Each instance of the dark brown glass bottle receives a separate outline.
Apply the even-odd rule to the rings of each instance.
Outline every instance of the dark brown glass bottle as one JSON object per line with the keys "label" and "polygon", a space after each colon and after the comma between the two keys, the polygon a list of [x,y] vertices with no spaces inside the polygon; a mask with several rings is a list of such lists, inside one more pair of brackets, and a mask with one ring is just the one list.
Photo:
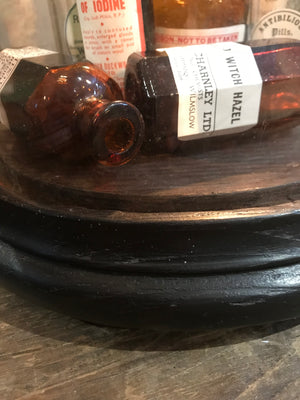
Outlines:
{"label": "dark brown glass bottle", "polygon": [[[129,58],[127,67],[125,93],[126,99],[136,105],[142,113],[145,121],[146,131],[145,149],[152,151],[174,151],[179,145],[181,140],[178,136],[178,124],[179,96],[169,58],[166,52],[153,52],[152,54],[136,53]],[[255,47],[251,47],[258,70],[261,76],[262,85],[256,126],[267,126],[278,125],[279,121],[283,122],[291,119],[300,120],[300,42],[288,44],[278,44]],[[198,135],[195,139],[203,137],[215,137],[225,132],[212,131],[207,135]]]}
{"label": "dark brown glass bottle", "polygon": [[[30,149],[32,154],[42,156],[46,154],[54,154],[77,161],[90,157],[95,158],[100,163],[106,165],[121,165],[131,160],[138,152],[143,140],[144,124],[143,119],[137,108],[123,100],[122,93],[117,83],[104,72],[90,62],[81,62],[71,65],[71,59],[55,53],[32,57],[28,56],[18,61],[11,75],[5,78],[0,95],[2,104],[1,121],[9,127],[26,147]],[[1,66],[9,70],[9,62],[14,63],[14,56],[7,60],[8,51]]]}

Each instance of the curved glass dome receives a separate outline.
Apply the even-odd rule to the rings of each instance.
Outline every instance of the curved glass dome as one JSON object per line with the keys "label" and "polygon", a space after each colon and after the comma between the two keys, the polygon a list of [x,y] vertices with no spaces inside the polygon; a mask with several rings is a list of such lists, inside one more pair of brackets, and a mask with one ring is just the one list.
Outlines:
{"label": "curved glass dome", "polygon": [[[75,10],[72,3],[56,1],[61,16],[53,26],[54,43],[40,48],[38,27],[29,42],[20,46],[10,37],[2,45],[0,56],[0,118],[0,236],[3,253],[1,273],[5,280],[18,282],[23,291],[42,293],[45,300],[76,316],[95,322],[126,326],[189,327],[245,324],[296,316],[299,298],[300,168],[300,41],[290,38],[255,41],[242,37],[243,44],[223,38],[237,25],[246,34],[247,2],[235,1],[237,7],[243,7],[237,21],[220,23],[216,26],[188,26],[188,19],[173,27],[171,13],[164,27],[163,7],[153,9],[151,1],[137,2],[137,10],[115,12],[124,24],[124,31],[101,25],[102,2],[98,2],[99,9]],[[105,39],[106,60],[99,62],[75,59],[73,48],[68,52],[64,39],[65,33],[70,38],[70,27],[61,30],[62,21],[70,16],[78,22],[89,12],[97,13],[98,42]],[[203,38],[222,37],[223,41],[194,46],[156,48],[155,38],[173,44],[175,33]],[[140,47],[133,48],[124,65],[112,57],[123,46],[130,47],[136,38],[139,33]],[[85,26],[81,41],[88,50],[96,31],[89,36]],[[62,294],[62,299],[48,294],[53,286]],[[33,14],[46,18],[39,4]],[[285,298],[290,300],[290,310],[282,305]],[[123,84],[115,70],[123,69]],[[180,17],[191,15],[186,8]],[[136,23],[139,32],[131,33]],[[232,304],[244,305],[233,310]]]}

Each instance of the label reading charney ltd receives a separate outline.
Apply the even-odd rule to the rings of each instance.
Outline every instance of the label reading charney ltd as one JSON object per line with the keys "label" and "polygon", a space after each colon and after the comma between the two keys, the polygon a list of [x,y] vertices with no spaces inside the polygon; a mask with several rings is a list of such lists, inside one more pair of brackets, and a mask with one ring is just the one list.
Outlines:
{"label": "label reading charney ltd", "polygon": [[259,112],[262,86],[262,79],[250,47],[235,43],[221,43],[213,45],[191,46],[179,48],[165,48],[169,58],[179,96],[178,121],[178,137],[182,140],[188,140],[203,136],[215,134],[232,133],[238,131],[243,131],[257,124]]}
{"label": "label reading charney ltd", "polygon": [[33,47],[25,47],[18,49],[5,49],[0,52],[0,122],[4,125],[9,128],[9,124],[6,113],[1,100],[1,93],[4,87],[8,82],[19,63],[22,59],[27,58],[37,57],[54,53],[56,53],[50,50],[46,50]]}

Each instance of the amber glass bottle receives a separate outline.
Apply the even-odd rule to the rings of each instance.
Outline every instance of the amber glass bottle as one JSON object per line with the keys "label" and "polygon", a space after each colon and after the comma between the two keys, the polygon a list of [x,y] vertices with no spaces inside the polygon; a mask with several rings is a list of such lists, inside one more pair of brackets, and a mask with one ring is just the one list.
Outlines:
{"label": "amber glass bottle", "polygon": [[247,15],[248,11],[248,0],[153,0],[154,7],[156,48],[162,48],[174,46],[192,45],[221,42],[226,41],[234,41],[241,42],[245,39]]}
{"label": "amber glass bottle", "polygon": [[[215,64],[221,84],[221,88],[213,88],[216,75],[212,76],[203,62],[202,49],[215,47],[220,45],[193,46],[169,50],[179,50],[179,60],[183,62],[179,70],[174,69],[174,65],[166,51],[146,55],[141,53],[132,55],[128,62],[126,76],[126,99],[136,105],[142,112],[146,126],[146,134],[145,149],[157,151],[172,151],[177,148],[181,141],[210,137],[244,131],[258,125],[277,125],[279,121],[294,119],[300,123],[300,42],[289,44],[281,44],[255,47],[251,47],[235,43],[223,45],[239,48],[237,53],[244,62],[244,74],[235,61],[234,56],[229,56],[221,63],[221,58],[217,55]],[[190,84],[185,84],[184,77],[188,74],[189,65],[193,74]],[[249,51],[252,59],[243,58],[240,48]],[[174,78],[179,75],[183,80],[183,89],[179,87]],[[192,57],[185,57],[183,51],[193,49]],[[192,136],[184,136],[195,127],[202,130],[194,130]],[[248,79],[250,84],[247,88],[242,81]],[[260,85],[252,77],[252,69],[256,80],[260,81]],[[200,122],[197,127],[195,122],[198,117]],[[179,135],[179,130],[183,125],[183,131]],[[228,76],[229,85],[225,85]],[[179,114],[182,106],[184,112]],[[217,109],[216,104],[222,105]],[[218,123],[220,128],[215,129]],[[221,104],[221,94],[223,99]]]}
{"label": "amber glass bottle", "polygon": [[1,122],[10,128],[25,146],[30,149],[33,155],[58,154],[62,157],[77,160],[93,157],[103,164],[108,165],[119,165],[130,161],[137,153],[143,140],[144,124],[141,114],[135,107],[122,99],[122,93],[117,83],[104,72],[89,62],[80,62],[69,66],[71,60],[59,54],[30,48],[18,50],[5,50],[0,53],[0,65],[2,72],[0,83],[0,95],[2,106],[0,110]]}

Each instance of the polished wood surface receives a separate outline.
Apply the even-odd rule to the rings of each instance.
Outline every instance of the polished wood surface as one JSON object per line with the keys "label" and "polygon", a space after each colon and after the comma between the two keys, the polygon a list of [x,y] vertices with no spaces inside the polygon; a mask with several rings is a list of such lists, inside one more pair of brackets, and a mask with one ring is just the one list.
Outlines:
{"label": "polished wood surface", "polygon": [[58,210],[62,208],[67,210],[82,207],[99,211],[112,210],[141,213],[211,211],[270,207],[298,200],[300,195],[300,167],[299,160],[300,138],[300,126],[275,128],[263,132],[254,130],[242,134],[182,143],[181,149],[175,154],[139,155],[133,162],[121,167],[110,168],[92,163],[81,164],[73,163],[65,163],[49,157],[33,158],[19,144],[11,133],[0,126],[0,176],[1,186],[15,195],[35,203]]}
{"label": "polished wood surface", "polygon": [[137,330],[114,329],[94,326],[39,307],[24,300],[0,286],[0,400],[7,400],[164,400],[198,399],[209,400],[298,400],[300,396],[300,328],[299,321],[288,321],[264,326],[215,331],[177,332],[172,333]]}

